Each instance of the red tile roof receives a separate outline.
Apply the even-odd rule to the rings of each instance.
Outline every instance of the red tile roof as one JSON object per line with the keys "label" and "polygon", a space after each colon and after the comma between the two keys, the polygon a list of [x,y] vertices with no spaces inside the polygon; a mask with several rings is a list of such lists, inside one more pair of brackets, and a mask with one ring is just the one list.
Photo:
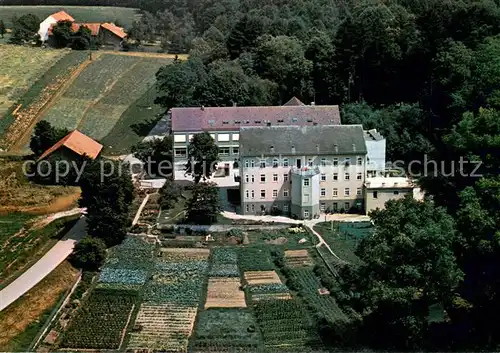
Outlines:
{"label": "red tile roof", "polygon": [[98,156],[103,147],[103,146],[94,140],[82,133],[75,129],[43,153],[39,158],[40,160],[45,158],[63,146],[82,156],[86,155],[94,160]]}
{"label": "red tile roof", "polygon": [[341,125],[338,105],[324,106],[311,106],[303,105],[301,106],[270,106],[248,107],[217,107],[171,108],[171,121],[172,131],[176,132],[205,131],[236,131],[243,126],[289,125],[297,125],[301,126],[312,125]]}
{"label": "red tile roof", "polygon": [[59,12],[52,14],[50,17],[54,18],[57,22],[62,21],[69,21],[73,22],[74,20],[74,18],[64,11],[59,11]]}
{"label": "red tile roof", "polygon": [[125,32],[123,28],[117,26],[113,23],[103,23],[101,26],[105,29],[111,32],[122,39],[126,37],[127,34]]}
{"label": "red tile roof", "polygon": [[97,36],[99,33],[99,32],[101,25],[100,23],[73,23],[72,26],[72,30],[73,32],[77,32],[81,26],[87,27],[91,32],[92,37],[93,36]]}

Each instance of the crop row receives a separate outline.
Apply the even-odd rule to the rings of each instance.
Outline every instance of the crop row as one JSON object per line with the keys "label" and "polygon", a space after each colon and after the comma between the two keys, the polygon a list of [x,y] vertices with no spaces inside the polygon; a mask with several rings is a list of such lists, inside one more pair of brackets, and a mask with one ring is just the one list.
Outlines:
{"label": "crop row", "polygon": [[211,265],[210,269],[209,276],[214,277],[239,277],[240,273],[237,265],[238,257],[236,250],[233,248],[214,248],[212,250],[210,259],[211,261]]}
{"label": "crop row", "polygon": [[275,268],[270,255],[268,247],[246,247],[244,248],[240,248],[238,252],[238,264],[241,271],[259,271],[274,270]]}
{"label": "crop row", "polygon": [[68,348],[99,349],[118,349],[122,338],[122,333],[132,309],[138,299],[136,291],[95,289],[90,295],[82,308],[80,308],[64,335],[62,342],[62,346]]}
{"label": "crop row", "polygon": [[101,272],[99,278],[99,282],[106,283],[134,284],[143,284],[147,281],[148,272],[143,270],[122,269],[114,268],[104,268]]}

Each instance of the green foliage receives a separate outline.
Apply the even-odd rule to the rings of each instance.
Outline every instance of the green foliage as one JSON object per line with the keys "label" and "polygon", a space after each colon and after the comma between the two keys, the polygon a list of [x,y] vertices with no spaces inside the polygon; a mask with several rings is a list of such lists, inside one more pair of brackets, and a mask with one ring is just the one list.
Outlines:
{"label": "green foliage", "polygon": [[270,256],[269,249],[265,247],[246,247],[238,249],[238,265],[241,271],[262,271],[273,270],[275,269]]}
{"label": "green foliage", "polygon": [[72,21],[58,21],[54,26],[52,30],[52,34],[56,48],[64,48],[68,46],[71,40],[73,34],[72,27]]}
{"label": "green foliage", "polygon": [[88,163],[87,164],[80,182],[81,190],[80,207],[87,207],[87,230],[89,235],[102,239],[108,247],[122,242],[126,235],[127,228],[130,222],[128,212],[133,199],[133,187],[128,168],[124,168],[119,162],[108,160],[97,159]]}
{"label": "green foliage", "polygon": [[86,237],[76,244],[72,254],[70,258],[71,263],[77,268],[79,268],[85,271],[95,271],[99,269],[105,261],[106,255],[106,245],[102,240],[97,238]]}
{"label": "green foliage", "polygon": [[0,20],[0,35],[3,40],[4,37],[5,32],[6,34],[6,28],[5,24],[3,20]]}
{"label": "green foliage", "polygon": [[159,175],[163,177],[170,176],[172,171],[173,140],[171,136],[165,136],[163,139],[155,138],[139,142],[130,149],[133,155],[145,164],[146,172],[151,175]]}
{"label": "green foliage", "polygon": [[211,260],[209,276],[216,277],[239,277],[240,274],[237,263],[237,253],[236,249],[230,248],[213,248],[211,254]]}
{"label": "green foliage", "polygon": [[163,187],[159,190],[160,198],[159,200],[162,210],[164,210],[173,208],[182,196],[183,188],[179,185],[169,179],[167,179]]}
{"label": "green foliage", "polygon": [[62,346],[70,348],[117,349],[121,340],[122,332],[127,322],[132,307],[138,299],[136,291],[100,289],[94,289],[89,298],[85,301],[85,305],[79,309],[76,316],[71,322],[63,337]]}
{"label": "green foliage", "polygon": [[217,217],[221,210],[220,204],[219,191],[215,183],[202,183],[194,184],[192,191],[192,195],[186,205],[186,217],[187,221],[196,224],[211,224],[217,220]]}
{"label": "green foliage", "polygon": [[33,135],[30,142],[30,148],[35,155],[36,156],[40,156],[44,152],[51,147],[57,142],[67,135],[69,132],[66,128],[60,129],[52,126],[48,121],[42,120],[36,124],[34,130]]}
{"label": "green foliage", "polygon": [[190,159],[186,164],[186,173],[192,175],[196,184],[201,180],[205,181],[205,180],[210,178],[212,174],[217,168],[217,162],[220,160],[218,146],[208,132],[202,132],[204,133],[195,134],[189,143],[188,148],[188,155]]}
{"label": "green foliage", "polygon": [[10,42],[14,44],[21,44],[25,42],[31,41],[35,39],[35,35],[39,29],[40,19],[36,16],[32,14],[25,14],[18,18],[14,18],[12,28],[12,34],[10,38]]}

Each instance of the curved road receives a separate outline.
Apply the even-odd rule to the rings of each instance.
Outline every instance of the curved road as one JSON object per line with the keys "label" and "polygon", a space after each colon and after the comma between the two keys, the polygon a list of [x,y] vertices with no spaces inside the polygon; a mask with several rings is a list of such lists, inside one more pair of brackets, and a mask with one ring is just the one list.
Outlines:
{"label": "curved road", "polygon": [[[36,263],[9,285],[0,291],[0,312],[23,295],[37,284],[49,274],[71,254],[75,245],[85,234],[86,222],[83,216],[57,244],[53,247]],[[51,216],[53,221],[58,216]]]}

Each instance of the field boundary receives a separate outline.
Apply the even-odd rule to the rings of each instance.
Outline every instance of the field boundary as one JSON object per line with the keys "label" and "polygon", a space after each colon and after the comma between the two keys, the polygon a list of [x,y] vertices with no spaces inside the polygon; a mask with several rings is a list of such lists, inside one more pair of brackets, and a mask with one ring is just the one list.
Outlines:
{"label": "field boundary", "polygon": [[42,116],[47,112],[64,93],[71,84],[91,62],[90,60],[85,60],[72,72],[68,78],[57,90],[44,104],[36,114],[32,120],[30,124],[25,130],[25,131],[9,149],[9,151],[17,151],[21,149],[27,142],[31,134],[34,127],[39,121]]}
{"label": "field boundary", "polygon": [[47,331],[51,326],[54,320],[55,320],[62,309],[68,302],[72,294],[75,290],[80,282],[82,277],[82,271],[80,270],[79,274],[76,279],[73,285],[63,296],[56,305],[56,306],[52,312],[44,325],[28,348],[28,351],[35,351],[36,347],[37,347],[41,340],[45,335]]}

